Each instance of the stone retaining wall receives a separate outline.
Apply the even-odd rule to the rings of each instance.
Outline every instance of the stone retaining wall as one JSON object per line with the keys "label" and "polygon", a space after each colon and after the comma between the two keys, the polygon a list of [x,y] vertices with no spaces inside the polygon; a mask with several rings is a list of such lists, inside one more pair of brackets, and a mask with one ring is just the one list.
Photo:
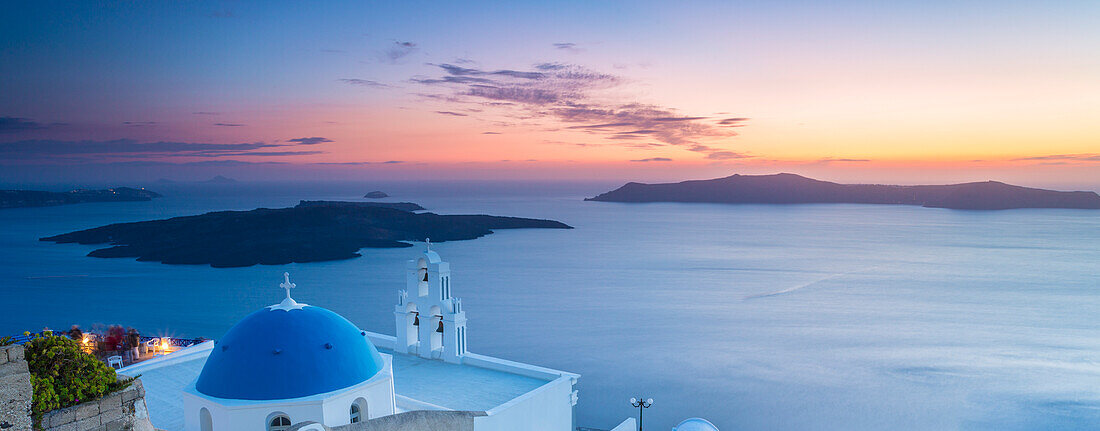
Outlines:
{"label": "stone retaining wall", "polygon": [[[153,431],[144,398],[145,392],[140,380],[135,380],[126,389],[109,394],[101,398],[43,414],[41,422],[41,430],[49,431]],[[0,431],[32,431],[31,409],[32,387],[26,361],[24,360],[23,347],[15,345],[0,348],[0,425]]]}
{"label": "stone retaining wall", "polygon": [[41,423],[43,430],[50,431],[152,431],[144,398],[145,392],[140,380],[135,380],[126,389],[109,394],[101,398],[50,412],[44,414]]}
{"label": "stone retaining wall", "polygon": [[21,345],[0,346],[0,430],[7,431],[31,431],[32,423],[31,414],[32,388],[27,364],[24,358],[24,351]]}

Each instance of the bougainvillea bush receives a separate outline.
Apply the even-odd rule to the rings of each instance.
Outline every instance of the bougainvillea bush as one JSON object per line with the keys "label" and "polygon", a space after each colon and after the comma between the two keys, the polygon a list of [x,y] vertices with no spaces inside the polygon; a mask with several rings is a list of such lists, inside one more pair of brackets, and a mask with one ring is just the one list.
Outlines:
{"label": "bougainvillea bush", "polygon": [[40,419],[43,413],[95,399],[107,394],[123,389],[130,385],[132,379],[118,380],[114,370],[92,355],[84,352],[79,342],[71,339],[46,333],[38,336],[24,344],[25,356],[31,375],[33,390],[33,402],[32,409],[36,422]]}

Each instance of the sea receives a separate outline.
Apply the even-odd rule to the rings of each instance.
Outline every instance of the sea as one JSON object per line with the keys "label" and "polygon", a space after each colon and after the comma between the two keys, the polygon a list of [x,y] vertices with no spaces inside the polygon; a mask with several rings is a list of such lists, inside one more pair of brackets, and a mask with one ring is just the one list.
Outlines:
{"label": "sea", "polygon": [[102,225],[228,210],[289,207],[304,199],[363,201],[364,192],[383,189],[391,202],[413,201],[438,214],[487,214],[555,219],[576,229],[501,230],[480,239],[431,244],[452,267],[452,294],[461,298],[468,318],[468,346],[472,352],[579,373],[576,425],[607,429],[639,411],[628,403],[631,397],[655,399],[644,413],[644,429],[668,430],[687,417],[705,417],[723,430],[1015,430],[1094,429],[1100,427],[1100,211],[1047,209],[971,211],[880,205],[750,205],[586,202],[582,199],[619,186],[613,183],[531,182],[271,183],[149,185],[165,197],[148,202],[100,203],[0,211],[0,334],[116,324],[133,327],[148,335],[217,338],[247,313],[282,300],[282,272],[290,272],[296,300],[334,310],[366,330],[394,333],[393,305],[404,282],[404,263],[425,248],[363,249],[359,258],[331,262],[226,268],[85,257],[95,246],[41,242],[38,238]]}

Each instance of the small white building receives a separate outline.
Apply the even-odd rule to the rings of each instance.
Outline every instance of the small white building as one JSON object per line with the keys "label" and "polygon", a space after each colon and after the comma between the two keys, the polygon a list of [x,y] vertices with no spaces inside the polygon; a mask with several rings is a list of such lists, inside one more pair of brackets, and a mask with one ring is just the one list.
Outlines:
{"label": "small white building", "polygon": [[295,425],[300,429],[346,429],[351,423],[363,422],[364,429],[441,429],[439,424],[451,424],[445,429],[487,431],[522,430],[545,431],[570,431],[574,428],[573,409],[579,397],[574,387],[580,375],[471,353],[466,347],[466,317],[459,300],[451,295],[450,265],[431,249],[406,264],[406,287],[400,291],[394,310],[396,337],[364,331],[332,311],[294,301],[289,292],[295,287],[284,273],[285,300],[247,315],[216,342],[206,342],[169,355],[123,368],[121,374],[142,376],[150,418],[156,428],[171,431],[283,431]]}

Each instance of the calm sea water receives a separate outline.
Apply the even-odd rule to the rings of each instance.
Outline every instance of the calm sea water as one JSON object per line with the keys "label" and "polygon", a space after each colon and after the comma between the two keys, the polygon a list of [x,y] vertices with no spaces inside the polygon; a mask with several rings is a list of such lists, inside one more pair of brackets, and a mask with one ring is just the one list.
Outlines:
{"label": "calm sea water", "polygon": [[577,228],[573,230],[505,230],[478,240],[433,245],[452,266],[453,288],[467,312],[471,351],[581,373],[577,425],[608,428],[635,411],[626,402],[632,396],[654,397],[656,404],[646,412],[646,429],[668,429],[687,416],[707,417],[723,430],[901,429],[960,430],[1095,429],[1100,417],[1100,212],[1077,210],[958,211],[897,206],[801,205],[620,204],[581,201],[613,184],[402,184],[160,186],[166,198],[144,203],[94,204],[0,211],[0,333],[116,322],[153,334],[218,337],[243,315],[279,300],[281,272],[291,271],[297,299],[337,311],[367,330],[393,334],[392,304],[403,285],[404,263],[422,248],[363,250],[361,258],[335,262],[223,269],[84,257],[94,247],[37,242],[36,238],[104,224],[200,213],[212,210],[291,206],[301,199],[356,199],[370,189],[393,193],[392,201],[414,201],[440,213],[482,213],[557,219]]}

